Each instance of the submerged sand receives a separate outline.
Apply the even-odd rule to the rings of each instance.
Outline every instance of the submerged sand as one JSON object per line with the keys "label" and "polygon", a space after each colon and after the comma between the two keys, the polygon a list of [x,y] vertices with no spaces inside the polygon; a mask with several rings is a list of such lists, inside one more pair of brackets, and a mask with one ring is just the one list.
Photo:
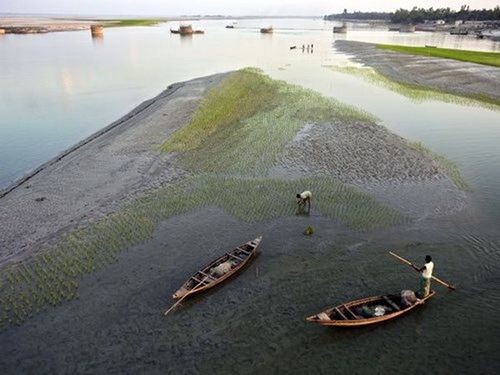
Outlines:
{"label": "submerged sand", "polygon": [[336,49],[351,56],[354,61],[359,62],[374,69],[379,73],[400,82],[424,86],[441,90],[454,94],[469,96],[484,97],[500,102],[500,68],[448,59],[407,54],[377,48],[376,44],[355,41],[335,40]]}

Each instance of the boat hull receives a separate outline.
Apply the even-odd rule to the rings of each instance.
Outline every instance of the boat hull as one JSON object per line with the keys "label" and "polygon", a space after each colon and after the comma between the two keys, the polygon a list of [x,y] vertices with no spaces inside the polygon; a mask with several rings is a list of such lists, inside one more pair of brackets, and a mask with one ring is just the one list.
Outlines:
{"label": "boat hull", "polygon": [[[416,303],[408,307],[402,308],[394,300],[396,296],[389,295],[370,297],[342,304],[326,310],[321,313],[306,318],[307,321],[324,326],[347,327],[361,327],[380,323],[397,318],[424,304],[428,300],[434,296],[436,292],[432,291],[429,295],[421,300],[421,303]],[[391,307],[390,302],[398,306],[401,310],[392,309],[396,311],[381,316],[368,318],[362,317],[351,310],[361,307],[364,305],[373,305],[378,304],[387,305],[387,307]],[[330,319],[325,319],[324,316],[318,317],[323,314],[330,316]],[[340,315],[343,315],[344,319],[339,319]],[[389,302],[384,298],[387,298],[391,301]],[[331,316],[335,316],[332,320]]]}
{"label": "boat hull", "polygon": [[[178,290],[171,296],[175,299],[179,299],[183,297],[187,294],[194,295],[215,287],[237,273],[245,267],[252,258],[256,255],[263,237],[259,237],[254,240],[250,241],[223,255],[202,268],[197,272]],[[210,275],[210,269],[228,260],[234,260],[236,259],[240,259],[239,263],[233,268],[230,271],[219,277],[215,278]],[[193,291],[193,285],[199,285],[206,284],[197,288]]]}

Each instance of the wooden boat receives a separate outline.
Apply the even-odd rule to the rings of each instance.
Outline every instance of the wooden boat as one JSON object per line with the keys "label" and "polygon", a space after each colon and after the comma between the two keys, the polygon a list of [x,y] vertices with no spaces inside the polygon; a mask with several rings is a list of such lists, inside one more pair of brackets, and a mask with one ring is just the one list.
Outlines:
{"label": "wooden boat", "polygon": [[226,25],[225,28],[228,29],[233,29],[236,27],[233,25]]}
{"label": "wooden boat", "polygon": [[[204,291],[213,287],[224,281],[242,269],[256,253],[262,239],[262,236],[261,236],[238,247],[216,259],[192,275],[182,286],[182,287],[173,294],[173,299],[179,299],[183,297],[187,294],[195,294]],[[235,264],[230,270],[221,276],[215,276],[210,272],[213,268],[231,259]]]}
{"label": "wooden boat", "polygon": [[[418,303],[405,307],[401,303],[401,299],[399,295],[385,295],[366,298],[342,304],[324,311],[324,312],[306,318],[307,321],[319,324],[324,326],[355,327],[364,326],[379,323],[399,317],[420,306],[435,295],[435,291],[431,291],[428,296],[422,299],[422,303]],[[368,317],[362,315],[361,310],[363,306],[373,308],[376,306],[383,306],[386,312],[385,315]]]}
{"label": "wooden boat", "polygon": [[345,22],[344,22],[342,26],[338,27],[333,27],[333,33],[339,33],[343,34],[347,33],[347,26]]}
{"label": "wooden boat", "polygon": [[260,31],[262,33],[267,33],[265,34],[273,33],[273,27],[271,26],[267,28],[261,28]]}
{"label": "wooden boat", "polygon": [[170,29],[170,32],[174,34],[187,35],[200,34],[204,34],[204,31],[202,30],[193,30],[192,25],[181,25],[180,24],[179,29],[175,30],[176,29]]}

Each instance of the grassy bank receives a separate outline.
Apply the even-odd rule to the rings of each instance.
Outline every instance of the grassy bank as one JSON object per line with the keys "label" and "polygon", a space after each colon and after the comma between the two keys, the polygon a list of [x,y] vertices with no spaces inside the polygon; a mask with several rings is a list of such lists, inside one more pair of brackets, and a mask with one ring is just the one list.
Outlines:
{"label": "grassy bank", "polygon": [[162,146],[162,150],[168,152],[181,152],[183,167],[195,172],[261,176],[266,176],[268,170],[277,160],[282,153],[286,144],[292,140],[297,133],[306,123],[337,122],[347,121],[374,122],[376,118],[366,112],[325,97],[315,92],[280,81],[274,80],[254,69],[246,69],[235,73],[207,95],[195,117],[190,123],[176,133]]}
{"label": "grassy bank", "polygon": [[466,106],[479,106],[494,110],[500,110],[500,101],[485,95],[476,94],[464,95],[457,95],[434,88],[426,86],[396,81],[379,73],[372,68],[368,68],[348,65],[349,66],[325,66],[337,72],[354,75],[363,78],[371,83],[388,89],[406,97],[416,102],[422,102],[431,100],[435,100],[447,103],[453,103]]}
{"label": "grassy bank", "polygon": [[417,55],[437,57],[457,60],[498,67],[500,67],[500,53],[494,52],[485,52],[464,50],[440,48],[428,47],[417,47],[396,45],[378,44],[377,48],[403,53]]}

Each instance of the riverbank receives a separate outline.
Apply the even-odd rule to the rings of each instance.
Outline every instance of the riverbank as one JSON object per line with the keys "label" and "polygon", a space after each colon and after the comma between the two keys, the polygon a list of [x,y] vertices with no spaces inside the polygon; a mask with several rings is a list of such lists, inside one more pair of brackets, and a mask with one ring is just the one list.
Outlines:
{"label": "riverbank", "polygon": [[493,104],[500,105],[500,92],[498,82],[500,82],[500,68],[441,58],[415,55],[377,48],[377,44],[351,41],[337,40],[334,48],[351,56],[354,61],[359,62],[374,69],[379,73],[395,81],[416,86],[422,89],[431,89],[463,96]]}

